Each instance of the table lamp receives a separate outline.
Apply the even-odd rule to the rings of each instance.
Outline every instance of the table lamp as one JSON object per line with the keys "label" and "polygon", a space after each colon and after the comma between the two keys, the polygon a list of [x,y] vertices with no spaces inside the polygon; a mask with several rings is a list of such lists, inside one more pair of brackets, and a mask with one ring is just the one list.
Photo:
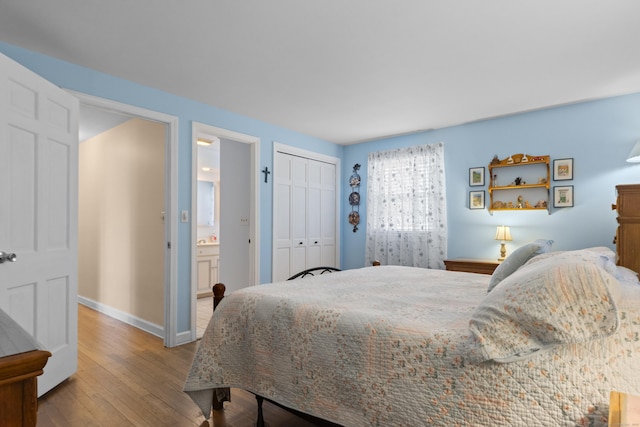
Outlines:
{"label": "table lamp", "polygon": [[497,226],[497,232],[496,230],[495,240],[501,240],[500,254],[500,258],[497,259],[502,262],[506,257],[506,250],[505,241],[511,241],[512,239],[509,226]]}
{"label": "table lamp", "polygon": [[635,163],[639,163],[640,161],[640,140],[638,140],[635,145],[628,157],[626,162]]}

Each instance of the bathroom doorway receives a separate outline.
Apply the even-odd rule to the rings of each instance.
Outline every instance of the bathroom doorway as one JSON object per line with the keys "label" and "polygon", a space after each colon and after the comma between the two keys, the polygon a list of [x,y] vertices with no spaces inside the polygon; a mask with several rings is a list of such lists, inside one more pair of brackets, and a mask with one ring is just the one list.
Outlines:
{"label": "bathroom doorway", "polygon": [[212,313],[212,300],[211,287],[216,283],[225,283],[227,294],[241,288],[259,283],[259,235],[257,187],[257,174],[259,138],[194,122],[192,128],[193,147],[192,220],[192,333],[195,340],[200,337]]}

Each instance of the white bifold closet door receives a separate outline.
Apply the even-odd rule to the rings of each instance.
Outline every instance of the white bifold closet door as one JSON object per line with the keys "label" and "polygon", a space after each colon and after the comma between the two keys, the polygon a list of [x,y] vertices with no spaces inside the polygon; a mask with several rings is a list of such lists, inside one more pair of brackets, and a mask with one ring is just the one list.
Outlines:
{"label": "white bifold closet door", "polygon": [[274,168],[274,256],[272,280],[277,281],[283,280],[307,268],[323,266],[337,267],[336,252],[337,237],[336,232],[336,164],[329,163],[285,153],[276,152]]}

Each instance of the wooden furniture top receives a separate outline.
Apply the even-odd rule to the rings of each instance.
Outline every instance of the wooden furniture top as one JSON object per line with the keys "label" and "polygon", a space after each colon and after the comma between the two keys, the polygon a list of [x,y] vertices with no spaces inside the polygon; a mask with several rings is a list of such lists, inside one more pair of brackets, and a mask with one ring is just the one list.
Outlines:
{"label": "wooden furniture top", "polygon": [[51,353],[40,349],[37,341],[10,317],[4,311],[0,310],[0,425],[30,427],[35,427],[37,423],[37,376],[42,374],[45,365]]}
{"label": "wooden furniture top", "polygon": [[35,339],[4,311],[0,309],[0,385],[9,382],[14,382],[25,376],[41,375],[48,358],[52,355],[47,351],[41,350],[41,346]]}
{"label": "wooden furniture top", "polygon": [[37,341],[13,319],[0,308],[0,357],[4,357],[40,349],[41,347]]}
{"label": "wooden furniture top", "polygon": [[447,271],[455,271],[476,273],[483,274],[492,274],[501,261],[497,260],[473,259],[457,258],[459,259],[445,260],[444,261]]}

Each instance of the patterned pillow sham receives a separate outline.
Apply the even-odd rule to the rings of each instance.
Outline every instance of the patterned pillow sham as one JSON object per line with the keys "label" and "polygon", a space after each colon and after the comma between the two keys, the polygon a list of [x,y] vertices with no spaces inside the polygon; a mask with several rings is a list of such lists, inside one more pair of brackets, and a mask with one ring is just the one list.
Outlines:
{"label": "patterned pillow sham", "polygon": [[499,363],[506,363],[526,359],[561,344],[582,343],[614,334],[619,329],[619,318],[615,295],[619,285],[613,276],[595,262],[572,260],[568,257],[553,257],[523,267],[501,282],[492,292],[488,294],[474,312],[470,321],[472,353],[471,358],[476,361],[492,360]]}
{"label": "patterned pillow sham", "polygon": [[534,257],[528,260],[524,265],[530,265],[534,263],[543,261],[551,257],[571,261],[583,260],[589,262],[594,262],[603,268],[617,279],[621,281],[625,281],[638,283],[638,277],[636,273],[626,267],[616,265],[616,255],[614,251],[607,247],[592,247],[579,250],[567,251],[558,251],[548,252]]}
{"label": "patterned pillow sham", "polygon": [[640,283],[639,276],[638,278],[638,273],[630,269],[623,266],[617,266],[617,273],[615,276],[619,281],[623,281],[632,283],[636,284]]}
{"label": "patterned pillow sham", "polygon": [[496,285],[513,273],[530,259],[535,256],[550,251],[553,240],[538,239],[517,249],[502,262],[496,269],[492,275],[489,283],[488,292],[491,292]]}
{"label": "patterned pillow sham", "polygon": [[614,251],[606,247],[592,247],[578,250],[560,251],[552,251],[537,255],[529,259],[524,265],[528,265],[554,257],[565,257],[569,259],[591,261],[596,260],[601,256],[615,263],[616,256]]}

